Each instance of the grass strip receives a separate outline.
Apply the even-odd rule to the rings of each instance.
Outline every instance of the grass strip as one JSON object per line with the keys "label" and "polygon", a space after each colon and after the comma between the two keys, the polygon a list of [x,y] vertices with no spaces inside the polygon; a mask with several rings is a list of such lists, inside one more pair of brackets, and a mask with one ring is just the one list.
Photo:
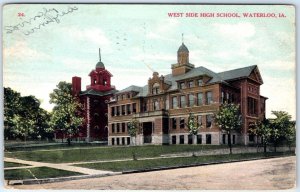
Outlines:
{"label": "grass strip", "polygon": [[33,168],[25,169],[27,168],[22,169],[18,169],[4,170],[4,178],[7,180],[18,180],[31,179],[35,179],[35,177],[38,179],[49,178],[64,177],[68,176],[83,175],[83,174],[75,172],[68,171],[51,168],[45,167],[35,167],[37,168]]}
{"label": "grass strip", "polygon": [[205,150],[227,148],[227,146],[219,145],[149,145],[149,146],[111,147],[87,148],[74,149],[66,150],[44,151],[28,151],[4,153],[5,157],[9,157],[26,160],[42,162],[58,163],[79,162],[84,161],[107,160],[123,159],[128,158],[132,158],[134,152],[137,158],[150,157],[159,157],[160,155],[174,153],[189,152]]}
{"label": "grass strip", "polygon": [[26,164],[25,164],[10,162],[8,162],[4,161],[4,168],[15,167],[30,166]]}
{"label": "grass strip", "polygon": [[246,159],[262,157],[278,156],[287,155],[293,155],[289,153],[283,153],[279,152],[277,153],[266,153],[268,154],[260,153],[249,153],[243,154],[221,155],[216,155],[196,157],[189,157],[167,158],[157,159],[145,160],[141,160],[116,162],[98,163],[94,163],[78,164],[74,166],[84,167],[99,170],[106,170],[119,172],[134,171],[154,169],[160,168],[164,168],[180,166],[185,166],[198,164],[205,163],[215,163],[223,161],[246,160]]}

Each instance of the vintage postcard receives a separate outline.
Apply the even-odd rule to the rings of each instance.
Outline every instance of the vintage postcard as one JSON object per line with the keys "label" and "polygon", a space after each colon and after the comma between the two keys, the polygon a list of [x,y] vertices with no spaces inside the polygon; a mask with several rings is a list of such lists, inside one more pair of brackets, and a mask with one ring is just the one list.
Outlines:
{"label": "vintage postcard", "polygon": [[266,189],[273,190],[292,189],[296,187],[296,162],[295,147],[296,143],[295,10],[294,5],[146,4],[8,4],[3,7],[3,40],[4,128],[4,184],[7,189],[27,189],[162,190],[259,190]]}

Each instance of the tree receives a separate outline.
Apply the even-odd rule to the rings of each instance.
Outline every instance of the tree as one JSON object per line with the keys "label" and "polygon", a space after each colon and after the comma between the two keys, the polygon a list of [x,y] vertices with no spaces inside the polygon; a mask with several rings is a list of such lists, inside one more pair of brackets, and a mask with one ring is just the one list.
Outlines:
{"label": "tree", "polygon": [[264,153],[266,153],[266,147],[270,140],[271,136],[271,131],[270,124],[269,120],[265,119],[263,121],[259,121],[255,123],[254,127],[249,129],[249,132],[253,134],[262,139],[262,143],[264,147]]}
{"label": "tree", "polygon": [[[139,121],[134,118],[134,119],[131,120],[128,124],[128,133],[131,138],[132,142],[132,144],[134,144],[135,146],[136,142],[136,136],[140,128],[139,125]],[[135,138],[135,142],[133,142],[132,138]]]}
{"label": "tree", "polygon": [[79,115],[79,113],[82,108],[81,104],[78,101],[72,94],[72,87],[70,83],[63,82],[59,82],[56,89],[54,89],[52,93],[50,95],[50,103],[56,104],[55,105],[52,112],[50,122],[50,126],[55,130],[59,130],[66,134],[68,139],[68,145],[71,145],[70,140],[72,136],[79,132],[79,126],[82,124],[84,119]]}
{"label": "tree", "polygon": [[20,106],[20,100],[21,96],[20,93],[17,92],[8,87],[9,88],[5,88],[4,86],[4,135],[5,139],[11,139],[15,138],[15,136],[13,130],[16,125],[16,121],[15,116],[18,114]]}
{"label": "tree", "polygon": [[220,106],[220,110],[216,113],[215,118],[216,123],[219,125],[220,129],[226,132],[228,136],[228,145],[230,149],[230,154],[232,154],[231,137],[231,135],[232,131],[237,130],[237,131],[240,130],[242,121],[241,118],[240,110],[239,109],[239,105],[232,103],[229,104],[225,102],[225,103]]}
{"label": "tree", "polygon": [[291,115],[284,111],[272,111],[272,114],[275,115],[276,118],[275,119],[271,119],[271,136],[274,146],[275,151],[276,153],[276,148],[280,140],[284,140],[282,139],[288,140],[288,137],[291,137],[291,134],[293,134],[293,130],[291,129],[295,129],[295,125],[291,120]]}
{"label": "tree", "polygon": [[199,129],[203,126],[199,125],[199,124],[195,117],[192,113],[189,113],[188,122],[186,125],[188,129],[190,135],[193,135],[194,138],[193,141],[194,139],[193,143],[197,143],[195,142],[196,140],[196,134],[197,136]]}

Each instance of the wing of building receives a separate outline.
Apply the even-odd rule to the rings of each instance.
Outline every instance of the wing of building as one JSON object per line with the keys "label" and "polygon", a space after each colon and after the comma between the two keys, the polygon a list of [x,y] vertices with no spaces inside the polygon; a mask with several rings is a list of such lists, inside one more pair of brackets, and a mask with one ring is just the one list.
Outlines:
{"label": "wing of building", "polygon": [[231,138],[233,144],[248,144],[255,141],[253,135],[249,135],[248,131],[249,127],[256,121],[265,117],[265,104],[267,98],[260,95],[260,87],[263,83],[258,67],[254,65],[242,68],[216,73],[202,66],[197,67],[189,62],[189,49],[182,43],[177,52],[177,63],[171,65],[170,74],[164,76],[154,72],[144,87],[132,85],[115,93],[115,98],[108,104],[108,141],[109,145],[128,145],[132,142],[128,134],[128,124],[132,119],[136,119],[140,124],[140,130],[136,138],[136,144],[140,145],[149,144],[191,144],[193,141],[192,135],[189,135],[186,125],[189,113],[193,113],[202,127],[198,133],[197,138],[194,142],[201,144],[224,144],[228,143],[228,139],[215,123],[213,116],[219,109],[221,104],[225,102],[240,104],[242,116],[243,126],[241,132],[234,132]]}

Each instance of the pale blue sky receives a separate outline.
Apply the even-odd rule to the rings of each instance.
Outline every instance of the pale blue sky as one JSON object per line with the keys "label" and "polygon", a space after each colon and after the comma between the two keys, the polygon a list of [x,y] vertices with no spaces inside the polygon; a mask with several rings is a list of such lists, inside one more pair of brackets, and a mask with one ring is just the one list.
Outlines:
{"label": "pale blue sky", "polygon": [[[42,107],[51,111],[49,100],[49,94],[60,80],[71,82],[72,76],[81,76],[83,89],[89,82],[88,74],[95,66],[98,61],[98,47],[102,49],[102,60],[109,71],[113,74],[112,83],[120,90],[132,84],[139,85],[145,85],[152,72],[147,66],[162,74],[170,73],[171,64],[176,62],[176,52],[181,43],[181,34],[184,33],[184,41],[190,52],[190,62],[198,66],[203,66],[216,72],[252,65],[258,65],[264,82],[261,88],[261,94],[269,98],[267,102],[267,116],[270,117],[270,110],[286,110],[295,118],[296,111],[295,86],[295,17],[294,6],[255,6],[237,5],[233,6],[205,5],[87,5],[31,5],[8,5],[4,7],[3,16],[3,27],[15,25],[33,17],[45,8],[55,8],[60,11],[68,10],[68,6],[75,7],[79,9],[60,18],[60,23],[51,22],[27,37],[19,30],[7,35],[4,27],[3,36],[3,44],[4,86],[8,86],[25,95],[33,94],[42,101]],[[167,12],[212,12],[216,13],[225,12],[242,12],[284,13],[286,18],[169,18]],[[17,17],[18,12],[24,13],[25,17]]]}

